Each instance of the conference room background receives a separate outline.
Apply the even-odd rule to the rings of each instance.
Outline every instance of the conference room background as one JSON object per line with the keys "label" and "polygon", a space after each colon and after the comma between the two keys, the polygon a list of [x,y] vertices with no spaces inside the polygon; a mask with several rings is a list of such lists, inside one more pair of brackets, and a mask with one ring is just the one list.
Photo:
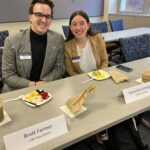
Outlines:
{"label": "conference room background", "polygon": [[[104,1],[102,0],[52,0],[55,6],[54,9],[54,19],[60,19],[69,18],[71,13],[77,10],[84,10],[90,17],[101,16],[103,15],[103,9]],[[14,22],[27,21],[28,19],[28,12],[31,0],[6,0],[1,3],[3,5],[0,5],[0,22]]]}
{"label": "conference room background", "polygon": [[[90,17],[90,21],[93,22],[98,22],[107,21],[110,19],[115,19],[122,18],[124,21],[124,25],[125,29],[140,27],[144,27],[145,26],[150,27],[150,17],[148,16],[135,15],[123,14],[117,14],[119,6],[118,0],[102,0],[104,1],[99,0],[97,1],[101,1],[102,7],[103,7],[101,10],[103,15],[95,17]],[[20,31],[20,29],[25,29],[29,28],[30,25],[28,21],[28,9],[29,1],[31,0],[18,0],[18,3],[19,3],[18,6],[19,10],[17,15],[19,15],[21,13],[27,14],[27,18],[26,21],[10,21],[10,20],[4,23],[0,17],[0,30],[9,30],[9,33],[10,35]],[[18,5],[13,1],[17,1],[17,0],[10,0],[12,1],[6,0],[0,0],[1,5],[0,6],[0,12],[1,10],[0,16],[1,16],[6,17],[7,15],[11,16],[13,10],[11,9],[17,7],[13,5]],[[56,19],[56,17],[53,18],[55,18],[52,22],[50,29],[51,29],[60,33],[63,34],[62,25],[68,25],[69,21],[69,19],[67,18],[60,19]],[[72,1],[69,3],[77,3],[78,5],[82,4],[81,1],[83,1],[85,2],[86,0],[69,0],[67,1]],[[93,2],[88,2],[90,3],[87,5],[91,5],[88,11],[94,10],[92,9],[91,9],[94,4],[93,0],[91,0]],[[59,4],[60,0],[53,0],[54,1],[56,1],[58,6],[55,5],[56,8],[57,6],[59,10],[60,8]],[[67,10],[68,4],[66,5],[65,0],[61,0],[62,1],[65,3],[62,3],[67,6],[66,8]],[[102,8],[101,7],[101,6],[97,6],[96,9]],[[5,13],[2,13],[2,11],[5,7]],[[22,6],[26,7],[26,9],[24,8],[21,9]],[[10,5],[6,5],[6,3],[8,4]],[[11,5],[8,3],[12,3]],[[87,1],[91,1],[89,0],[88,0]],[[72,14],[67,14],[70,15]],[[22,3],[23,1],[23,5]]]}

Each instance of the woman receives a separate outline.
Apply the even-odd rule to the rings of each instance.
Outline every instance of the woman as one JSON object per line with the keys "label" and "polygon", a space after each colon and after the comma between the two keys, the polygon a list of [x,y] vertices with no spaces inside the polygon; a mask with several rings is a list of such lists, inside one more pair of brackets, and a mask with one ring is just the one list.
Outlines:
{"label": "woman", "polygon": [[[108,57],[107,55],[105,43],[100,33],[92,31],[90,21],[88,16],[85,12],[80,10],[73,13],[70,18],[69,25],[69,33],[67,38],[65,42],[65,65],[67,73],[71,76],[79,74],[86,72],[90,72],[91,71],[108,67]],[[101,143],[101,135],[100,137],[98,133],[96,136],[99,143]]]}
{"label": "woman", "polygon": [[67,38],[65,42],[65,65],[67,73],[71,76],[79,74],[86,72],[89,72],[95,70],[104,68],[108,66],[108,57],[107,55],[105,43],[100,33],[92,31],[90,21],[88,16],[85,12],[81,11],[76,11],[71,15],[69,23],[69,33]]}

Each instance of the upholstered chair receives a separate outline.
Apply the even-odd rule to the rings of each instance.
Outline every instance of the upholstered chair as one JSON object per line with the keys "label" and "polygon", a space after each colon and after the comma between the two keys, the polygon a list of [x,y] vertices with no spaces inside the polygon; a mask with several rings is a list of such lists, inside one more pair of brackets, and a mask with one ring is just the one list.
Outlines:
{"label": "upholstered chair", "polygon": [[122,52],[124,58],[126,62],[135,60],[143,58],[148,57],[150,56],[150,34],[142,34],[144,35],[132,36],[134,37],[121,38],[119,39]]}
{"label": "upholstered chair", "polygon": [[125,30],[124,29],[124,24],[122,19],[117,19],[119,20],[109,20],[110,24],[110,25],[112,32],[117,31]]}
{"label": "upholstered chair", "polygon": [[69,31],[69,26],[65,25],[62,25],[63,33],[64,31],[65,38],[67,38]]}
{"label": "upholstered chair", "polygon": [[2,65],[1,66],[2,62],[2,56],[4,48],[4,44],[5,40],[6,37],[10,35],[9,34],[8,30],[3,30],[5,31],[0,31],[0,93],[1,93],[3,85],[2,76],[2,71],[1,67]]}
{"label": "upholstered chair", "polygon": [[[93,30],[98,31],[101,33],[109,32],[108,31],[107,22],[102,22],[100,23],[91,23],[91,26]],[[62,25],[62,27],[65,37],[67,37],[69,30],[69,26],[65,25]]]}
{"label": "upholstered chair", "polygon": [[4,46],[4,42],[6,37],[10,35],[9,34],[8,30],[3,30],[5,31],[0,31],[0,47],[3,47]]}
{"label": "upholstered chair", "polygon": [[108,32],[108,29],[107,22],[102,22],[98,23],[91,23],[91,26],[93,30],[98,31],[102,33],[104,33]]}

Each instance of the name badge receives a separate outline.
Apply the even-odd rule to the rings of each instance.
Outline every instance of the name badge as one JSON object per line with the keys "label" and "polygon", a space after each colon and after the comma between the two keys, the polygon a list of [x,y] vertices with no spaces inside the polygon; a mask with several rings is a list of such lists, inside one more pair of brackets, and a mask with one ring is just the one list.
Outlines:
{"label": "name badge", "polygon": [[72,61],[73,63],[80,62],[80,56],[74,56],[73,58],[72,56]]}
{"label": "name badge", "polygon": [[20,54],[20,59],[31,59],[31,52],[23,52],[21,53]]}

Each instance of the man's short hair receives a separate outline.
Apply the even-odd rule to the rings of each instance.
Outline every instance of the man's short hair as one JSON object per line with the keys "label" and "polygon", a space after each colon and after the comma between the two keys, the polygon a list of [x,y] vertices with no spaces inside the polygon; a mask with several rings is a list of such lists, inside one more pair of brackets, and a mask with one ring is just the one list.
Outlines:
{"label": "man's short hair", "polygon": [[31,3],[30,7],[29,8],[29,14],[32,14],[33,12],[33,8],[36,3],[47,4],[51,9],[52,14],[51,14],[53,17],[53,11],[54,5],[52,1],[48,0],[33,0]]}

